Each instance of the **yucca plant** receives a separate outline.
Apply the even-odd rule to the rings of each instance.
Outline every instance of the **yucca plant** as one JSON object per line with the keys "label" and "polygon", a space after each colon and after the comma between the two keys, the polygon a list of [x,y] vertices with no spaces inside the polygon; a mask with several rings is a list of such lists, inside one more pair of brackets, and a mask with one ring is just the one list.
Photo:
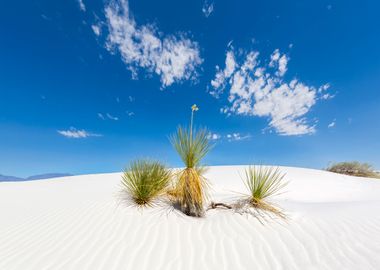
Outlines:
{"label": "yucca plant", "polygon": [[139,206],[151,206],[156,198],[161,195],[163,195],[171,180],[172,175],[171,171],[158,161],[142,160],[133,161],[125,171],[122,177],[122,184],[125,189],[129,194],[132,202]]}
{"label": "yucca plant", "polygon": [[284,215],[276,208],[266,201],[267,198],[275,195],[279,193],[288,183],[283,181],[285,174],[280,172],[279,168],[267,167],[257,166],[259,167],[251,166],[245,170],[245,174],[243,180],[245,185],[249,192],[248,198],[247,200],[250,206],[261,209],[270,211],[280,216]]}
{"label": "yucca plant", "polygon": [[199,217],[204,215],[204,210],[203,205],[207,194],[206,192],[207,182],[204,176],[205,168],[201,163],[202,160],[211,149],[212,147],[208,138],[208,133],[206,129],[193,130],[193,121],[194,113],[199,109],[195,104],[191,108],[191,116],[190,127],[189,129],[179,126],[176,133],[170,138],[171,143],[179,155],[185,165],[185,169],[181,170],[177,175],[177,182],[174,189],[171,193],[180,205],[182,210],[186,215]]}

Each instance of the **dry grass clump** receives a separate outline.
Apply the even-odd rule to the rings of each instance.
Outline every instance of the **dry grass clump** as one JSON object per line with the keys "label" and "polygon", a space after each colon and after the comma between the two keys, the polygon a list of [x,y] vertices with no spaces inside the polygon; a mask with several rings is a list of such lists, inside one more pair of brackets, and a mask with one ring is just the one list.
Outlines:
{"label": "dry grass clump", "polygon": [[211,145],[208,138],[208,133],[206,129],[194,130],[192,126],[193,120],[193,113],[198,109],[195,104],[192,108],[191,122],[190,129],[187,129],[180,126],[175,134],[171,138],[171,142],[177,152],[185,165],[185,169],[181,170],[177,175],[177,182],[174,188],[170,193],[179,204],[182,210],[186,215],[200,217],[204,215],[204,202],[207,195],[206,190],[207,186],[207,182],[204,176],[205,168],[201,165],[201,161],[210,150],[212,146]]}
{"label": "dry grass clump", "polygon": [[164,194],[166,189],[167,188],[172,177],[171,171],[158,161],[142,160],[133,161],[125,171],[122,177],[122,184],[126,192],[127,191],[131,198],[133,203],[139,206],[151,206],[157,197]]}
{"label": "dry grass clump", "polygon": [[257,166],[259,167],[250,166],[245,172],[243,179],[245,185],[249,192],[248,198],[240,202],[240,207],[242,207],[246,204],[257,209],[269,211],[281,217],[285,217],[285,215],[278,209],[265,200],[270,197],[278,194],[288,183],[283,181],[285,175],[280,172],[279,168],[267,167]]}
{"label": "dry grass clump", "polygon": [[366,163],[361,163],[357,161],[354,161],[350,162],[341,162],[333,164],[329,167],[326,170],[331,172],[348,175],[354,176],[365,177],[380,178],[380,174],[376,172],[370,164]]}

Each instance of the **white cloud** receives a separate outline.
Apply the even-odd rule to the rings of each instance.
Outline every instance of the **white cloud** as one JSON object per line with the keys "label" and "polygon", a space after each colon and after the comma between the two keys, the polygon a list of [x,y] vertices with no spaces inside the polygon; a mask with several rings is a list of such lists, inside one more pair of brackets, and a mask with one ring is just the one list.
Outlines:
{"label": "white cloud", "polygon": [[331,99],[336,95],[334,95],[327,93],[325,94],[324,94],[320,97],[322,100],[326,100]]}
{"label": "white cloud", "polygon": [[272,53],[271,58],[271,60],[269,64],[270,67],[276,67],[278,68],[277,72],[276,72],[279,77],[284,76],[287,70],[287,64],[289,59],[285,54],[281,55],[279,49],[277,49]]}
{"label": "white cloud", "polygon": [[92,25],[91,27],[96,36],[100,36],[101,34],[101,29],[99,25]]}
{"label": "white cloud", "polygon": [[332,128],[335,127],[336,123],[336,122],[335,118],[328,126],[328,128]]}
{"label": "white cloud", "polygon": [[84,0],[78,0],[79,7],[81,10],[81,11],[85,12],[86,11],[86,7],[83,1]]}
{"label": "white cloud", "polygon": [[106,24],[108,28],[108,34],[106,44],[106,48],[112,53],[119,52],[123,61],[131,72],[133,79],[137,77],[139,69],[144,69],[151,73],[157,74],[160,78],[163,89],[164,88],[176,82],[181,82],[185,80],[194,80],[197,76],[197,68],[203,61],[200,56],[199,48],[197,43],[187,38],[183,34],[163,36],[154,25],[138,25],[131,14],[126,0],[119,1],[113,1],[105,7]]}
{"label": "white cloud", "polygon": [[221,135],[216,133],[212,133],[210,132],[207,137],[210,141],[211,140],[215,141],[221,139]]}
{"label": "white cloud", "polygon": [[330,83],[329,85],[328,83],[323,85],[318,88],[318,93],[321,94],[320,97],[320,99],[325,100],[331,99],[335,97],[336,96],[330,93],[327,93],[327,91],[330,87]]}
{"label": "white cloud", "polygon": [[227,134],[226,136],[229,142],[236,141],[240,141],[245,140],[251,138],[251,135],[247,134],[249,135],[242,135],[239,133],[230,133],[232,134]]}
{"label": "white cloud", "polygon": [[225,65],[225,70],[221,70],[218,65],[217,68],[217,72],[214,80],[211,81],[211,84],[214,90],[210,91],[210,95],[211,94],[215,97],[219,97],[219,96],[223,90],[224,90],[227,79],[232,75],[235,70],[236,66],[235,58],[233,52],[227,52],[226,56]]}
{"label": "white cloud", "polygon": [[135,115],[135,113],[131,111],[126,111],[127,115],[130,116],[130,117]]}
{"label": "white cloud", "polygon": [[321,92],[328,90],[330,88],[330,84],[328,83],[325,84],[319,87],[318,91]]}
{"label": "white cloud", "polygon": [[204,3],[203,8],[202,6],[202,11],[204,15],[206,18],[210,16],[214,9],[214,2],[211,2],[207,0]]}
{"label": "white cloud", "polygon": [[[222,108],[221,112],[228,115],[233,114],[252,116],[269,117],[269,125],[282,135],[296,135],[309,134],[315,132],[315,126],[307,123],[305,116],[316,102],[321,93],[327,91],[330,85],[324,85],[320,89],[304,84],[296,79],[286,82],[283,77],[287,70],[288,56],[281,54],[278,49],[273,52],[268,65],[262,64],[258,61],[259,53],[254,51],[238,54],[243,58],[240,63],[236,60],[236,56],[232,47],[227,51],[225,69],[221,71],[218,66],[215,79],[210,82],[213,89],[208,92],[213,95],[219,97],[228,87],[228,105]],[[229,59],[233,59],[233,65],[228,65]]]}
{"label": "white cloud", "polygon": [[57,132],[63,136],[69,138],[80,138],[95,137],[99,137],[103,135],[90,133],[82,129],[83,130],[77,130],[77,129],[73,127],[69,127],[71,128],[67,130],[58,130]]}
{"label": "white cloud", "polygon": [[112,114],[106,113],[107,118],[111,120],[117,121],[120,119],[118,117],[114,116],[110,115]]}
{"label": "white cloud", "polygon": [[227,140],[228,142],[237,141],[247,140],[247,139],[251,138],[251,136],[250,134],[242,135],[242,134],[237,132],[231,133],[226,134],[224,135],[217,133],[210,132],[207,136],[208,139],[212,141],[216,141]]}

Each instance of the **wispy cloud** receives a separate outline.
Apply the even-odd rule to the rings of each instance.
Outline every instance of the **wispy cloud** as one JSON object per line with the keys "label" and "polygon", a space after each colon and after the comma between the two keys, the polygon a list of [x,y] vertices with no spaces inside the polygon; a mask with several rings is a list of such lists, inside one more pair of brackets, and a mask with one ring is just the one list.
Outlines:
{"label": "wispy cloud", "polygon": [[322,86],[318,88],[318,92],[320,95],[320,99],[325,100],[331,99],[335,97],[335,94],[332,94],[326,91],[329,90],[330,86],[330,84],[326,83],[328,84],[322,85]]}
{"label": "wispy cloud", "polygon": [[105,120],[105,118],[103,114],[101,113],[99,113],[97,114],[100,119]]}
{"label": "wispy cloud", "polygon": [[98,118],[99,118],[103,120],[110,119],[108,120],[118,121],[119,119],[119,117],[114,116],[109,113],[103,114],[104,113],[99,113],[97,114]]}
{"label": "wispy cloud", "polygon": [[285,75],[284,74],[286,73],[287,69],[287,64],[289,59],[286,54],[281,55],[279,49],[277,49],[272,53],[271,58],[271,60],[269,64],[270,67],[277,67],[276,75],[280,77]]}
{"label": "wispy cloud", "polygon": [[91,27],[96,36],[100,36],[101,34],[101,29],[100,25],[93,24],[95,25],[91,25]]}
{"label": "wispy cloud", "polygon": [[86,11],[86,7],[83,1],[84,0],[77,0],[79,5],[80,10],[84,12]]}
{"label": "wispy cloud", "polygon": [[41,14],[41,18],[48,21],[51,21],[52,19],[44,14]]}
{"label": "wispy cloud", "polygon": [[106,25],[108,29],[108,34],[106,42],[106,49],[112,53],[120,53],[122,60],[131,72],[133,77],[137,78],[139,69],[143,69],[150,73],[155,73],[160,77],[162,88],[166,87],[185,80],[195,80],[197,76],[197,68],[202,62],[198,43],[191,40],[183,34],[173,35],[163,35],[155,26],[150,24],[144,25],[138,25],[134,19],[129,9],[128,1],[124,0],[114,1],[110,2],[105,8]]}
{"label": "wispy cloud", "polygon": [[225,141],[225,140],[229,142],[237,141],[241,141],[246,140],[251,138],[252,136],[249,134],[242,135],[242,134],[237,132],[231,133],[226,134],[224,135],[217,133],[210,132],[207,137],[210,141]]}
{"label": "wispy cloud", "polygon": [[239,141],[246,140],[252,137],[250,136],[252,135],[246,134],[248,135],[242,135],[239,133],[230,133],[232,134],[227,134],[226,136],[228,140],[228,141],[232,142],[233,141]]}
{"label": "wispy cloud", "polygon": [[114,121],[118,121],[119,119],[119,118],[108,113],[106,113],[107,118]]}
{"label": "wispy cloud", "polygon": [[[227,115],[234,114],[250,116],[270,117],[269,126],[273,128],[281,135],[296,135],[309,134],[315,132],[315,126],[307,123],[305,116],[316,102],[320,96],[321,100],[329,87],[328,84],[318,88],[304,84],[296,79],[286,81],[284,77],[287,71],[287,67],[289,58],[286,54],[282,54],[277,48],[271,55],[269,64],[261,64],[259,60],[259,52],[254,51],[246,52],[239,50],[240,54],[235,54],[234,48],[229,46],[226,57],[224,70],[217,66],[217,71],[215,77],[211,82],[212,89],[209,90],[210,94],[216,97],[223,95],[226,89],[228,90],[227,105],[220,110]],[[236,60],[238,55],[241,61]]]}
{"label": "wispy cloud", "polygon": [[336,119],[334,119],[328,126],[328,128],[332,128],[336,126]]}
{"label": "wispy cloud", "polygon": [[207,136],[208,139],[214,141],[221,139],[222,136],[220,134],[216,133],[212,133],[210,132]]}
{"label": "wispy cloud", "polygon": [[223,91],[227,84],[229,79],[231,76],[235,71],[236,67],[236,63],[234,54],[232,51],[228,51],[226,55],[225,66],[224,70],[221,70],[218,65],[217,68],[217,72],[215,76],[215,79],[211,81],[211,86],[212,84],[213,90],[209,92],[215,97],[218,98],[219,96]]}
{"label": "wispy cloud", "polygon": [[204,3],[203,8],[202,6],[202,11],[205,17],[208,18],[214,10],[214,2],[210,1],[211,0],[206,0]]}
{"label": "wispy cloud", "polygon": [[91,137],[99,137],[103,136],[101,134],[97,134],[91,133],[85,130],[79,130],[73,127],[71,127],[67,130],[58,130],[57,132],[61,135],[68,138],[75,138],[75,139]]}

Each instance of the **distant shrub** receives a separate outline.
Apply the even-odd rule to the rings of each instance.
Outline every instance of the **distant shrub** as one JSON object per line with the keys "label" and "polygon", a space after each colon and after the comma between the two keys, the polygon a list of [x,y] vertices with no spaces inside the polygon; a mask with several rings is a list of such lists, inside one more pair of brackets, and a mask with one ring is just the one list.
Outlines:
{"label": "distant shrub", "polygon": [[172,176],[171,171],[158,161],[141,160],[137,160],[132,162],[125,172],[122,178],[122,183],[125,189],[129,194],[133,202],[134,203],[140,206],[148,206],[152,204],[155,198],[165,193],[165,189],[167,188]]}
{"label": "distant shrub", "polygon": [[333,164],[329,167],[326,170],[331,172],[348,175],[354,176],[365,177],[380,178],[380,174],[376,172],[370,164],[366,163],[361,163],[357,161],[354,161],[350,162],[341,162]]}

